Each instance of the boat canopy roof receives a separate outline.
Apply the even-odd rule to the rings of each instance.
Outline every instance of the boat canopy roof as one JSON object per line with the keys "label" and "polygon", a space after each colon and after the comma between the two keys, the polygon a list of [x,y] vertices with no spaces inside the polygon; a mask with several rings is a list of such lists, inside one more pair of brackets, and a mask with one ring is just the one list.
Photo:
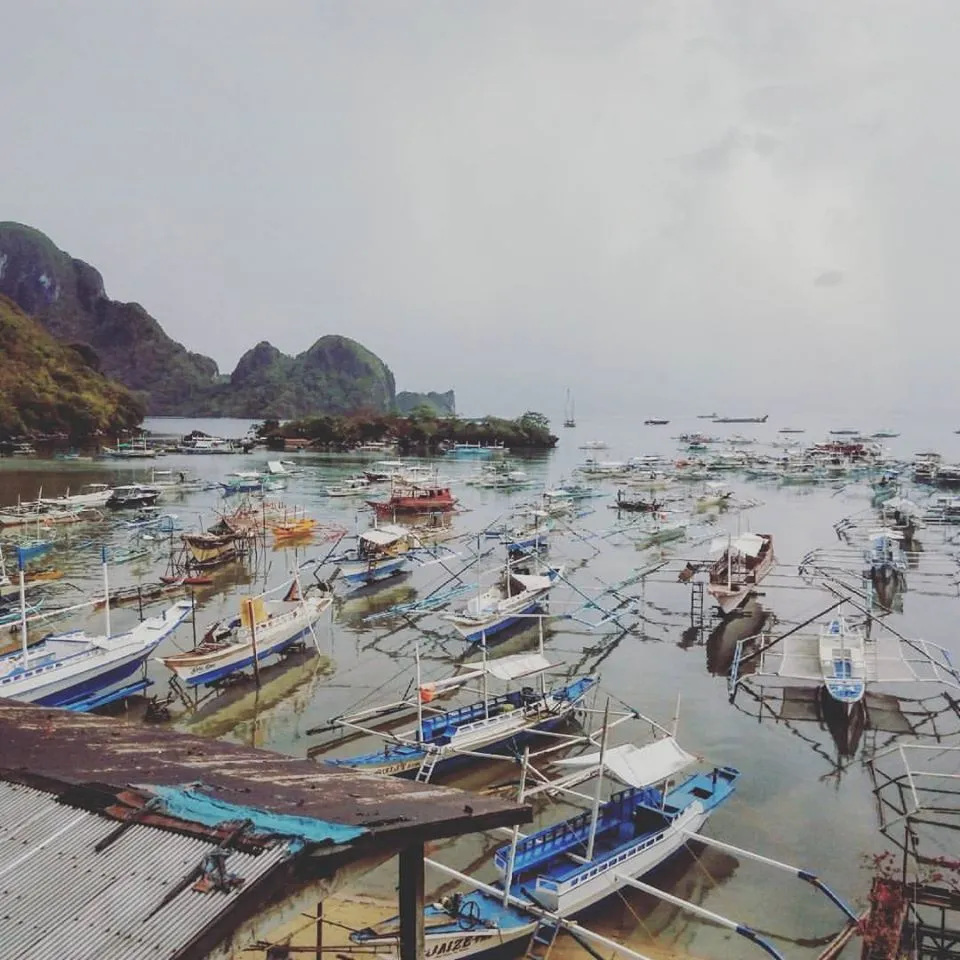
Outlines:
{"label": "boat canopy roof", "polygon": [[282,461],[267,461],[267,469],[270,474],[275,475],[285,475],[288,473]]}
{"label": "boat canopy roof", "polygon": [[360,539],[377,545],[384,546],[390,545],[407,536],[409,532],[406,528],[396,525],[383,525],[364,531],[360,535]]}
{"label": "boat canopy roof", "polygon": [[[696,758],[681,748],[673,737],[665,737],[641,747],[629,743],[606,750],[604,756],[604,767],[606,771],[627,785],[639,788],[661,782],[672,777],[695,762]],[[578,767],[598,766],[600,757],[599,751],[557,761],[557,766]]]}
{"label": "boat canopy roof", "polygon": [[554,582],[555,578],[548,575],[520,574],[512,574],[511,579],[521,586],[524,590],[531,591],[541,590],[550,586]]}
{"label": "boat canopy roof", "polygon": [[734,538],[727,540],[720,538],[714,540],[711,545],[711,553],[718,554],[728,549],[734,553],[753,558],[758,556],[767,542],[765,537],[751,533],[743,533]]}
{"label": "boat canopy roof", "polygon": [[554,666],[543,654],[521,654],[504,657],[486,662],[486,672],[495,678],[505,681],[517,679],[546,671]]}

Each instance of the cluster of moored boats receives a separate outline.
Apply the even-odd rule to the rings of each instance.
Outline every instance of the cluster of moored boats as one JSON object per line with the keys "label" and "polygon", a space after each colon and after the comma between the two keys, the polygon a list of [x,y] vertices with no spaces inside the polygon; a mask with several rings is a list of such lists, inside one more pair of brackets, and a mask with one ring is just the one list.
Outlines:
{"label": "cluster of moored boats", "polygon": [[[417,599],[378,610],[377,617],[429,618],[434,631],[462,641],[457,661],[426,673],[416,652],[414,681],[386,703],[345,711],[309,734],[325,736],[310,749],[312,757],[330,766],[427,783],[459,766],[512,757],[520,768],[519,799],[554,798],[564,805],[526,837],[516,830],[493,854],[494,875],[486,883],[437,861],[431,865],[471,888],[425,907],[426,956],[469,957],[514,944],[533,956],[563,930],[601,947],[605,938],[571,921],[597,902],[627,888],[662,896],[644,877],[698,838],[735,854],[756,854],[701,835],[702,828],[751,772],[696,757],[679,744],[675,724],[666,724],[604,699],[598,674],[560,669],[548,656],[543,623],[552,618],[628,629],[639,604],[631,589],[653,570],[680,589],[705,592],[722,619],[735,619],[750,597],[775,585],[781,563],[774,553],[774,533],[746,529],[752,502],[733,491],[734,470],[753,482],[806,472],[838,484],[862,484],[871,513],[843,524],[849,555],[804,557],[798,576],[844,590],[839,603],[786,638],[760,633],[738,645],[729,674],[731,696],[745,683],[814,682],[845,711],[857,710],[870,684],[929,680],[960,688],[956,672],[939,647],[917,640],[907,649],[872,626],[875,601],[900,588],[912,567],[911,540],[925,523],[960,524],[960,500],[935,494],[918,506],[917,490],[947,483],[926,457],[897,463],[875,444],[847,438],[769,453],[747,441],[722,449],[701,436],[683,439],[680,456],[584,462],[571,478],[533,495],[529,476],[498,453],[459,453],[458,458],[483,461],[472,474],[442,480],[436,469],[401,460],[374,462],[358,476],[331,484],[302,464],[272,463],[264,470],[236,472],[219,485],[225,498],[216,517],[198,530],[187,530],[158,504],[171,488],[186,497],[210,487],[179,476],[156,475],[152,484],[96,485],[74,494],[6,508],[13,531],[45,534],[68,515],[130,533],[128,550],[102,548],[103,588],[88,600],[102,615],[103,632],[65,631],[30,642],[29,627],[47,612],[38,596],[44,583],[31,578],[33,541],[21,538],[0,555],[0,615],[21,634],[19,647],[0,656],[0,696],[87,711],[147,689],[147,664],[158,658],[181,691],[208,692],[301,644],[317,643],[318,624],[350,597],[368,595],[414,569],[435,566],[440,583]],[[195,645],[182,652],[160,652],[160,646],[197,613],[192,601],[170,595],[210,585],[218,569],[253,556],[267,542],[298,547],[289,579],[271,591],[240,597],[236,612],[196,631]],[[574,566],[557,558],[560,543],[604,544],[617,537],[645,552],[643,565],[618,584],[587,588]],[[127,631],[111,632],[111,610],[132,599],[144,604],[144,588],[110,588],[111,568],[138,558],[159,562],[162,552],[169,567],[145,601],[166,606]],[[461,501],[452,491],[458,482],[512,498],[496,522],[457,535],[450,522]],[[352,948],[398,957],[398,919],[393,917],[351,934]],[[317,484],[333,516],[321,521],[305,508],[273,499],[273,490]],[[337,521],[337,497],[351,496],[373,521],[352,535]],[[523,628],[537,631],[536,652],[501,654],[496,645]],[[767,937],[736,921],[724,921],[751,943],[781,957]],[[579,524],[601,502],[605,529],[588,531]],[[852,924],[857,915],[839,896],[815,881]],[[760,861],[810,881],[810,873],[766,857]],[[718,920],[693,903],[678,901],[684,910]],[[691,442],[717,452],[692,457]],[[724,514],[738,522],[722,530]]]}

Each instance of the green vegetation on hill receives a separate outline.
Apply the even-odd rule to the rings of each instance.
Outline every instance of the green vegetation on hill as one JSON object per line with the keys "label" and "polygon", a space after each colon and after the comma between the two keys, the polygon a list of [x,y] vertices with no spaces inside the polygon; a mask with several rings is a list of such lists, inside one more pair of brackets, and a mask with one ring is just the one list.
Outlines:
{"label": "green vegetation on hill", "polygon": [[86,351],[59,343],[6,296],[0,297],[0,440],[22,435],[63,433],[76,443],[81,443],[98,434],[115,435],[134,428],[141,422],[144,412],[142,400],[120,385],[107,379],[90,364],[97,359]]}
{"label": "green vegetation on hill", "polygon": [[350,449],[361,443],[385,441],[395,442],[400,453],[430,453],[458,443],[502,444],[511,449],[552,449],[559,439],[549,431],[549,420],[540,413],[528,412],[513,421],[489,416],[479,420],[461,420],[454,417],[437,417],[422,406],[406,418],[395,414],[311,417],[280,424],[275,420],[263,424],[259,433],[273,446],[282,447],[284,439],[309,439],[314,445],[334,449]]}
{"label": "green vegetation on hill", "polygon": [[220,414],[244,417],[294,417],[316,412],[331,414],[346,414],[361,410],[386,411],[391,408],[395,394],[394,378],[388,367],[373,353],[349,338],[330,335],[318,339],[310,349],[294,357],[283,354],[268,342],[259,343],[241,358],[228,383],[216,389],[211,400],[213,410]]}
{"label": "green vegetation on hill", "polygon": [[38,320],[58,341],[87,344],[96,352],[102,372],[133,390],[145,392],[150,414],[193,412],[215,383],[218,371],[215,361],[191,352],[168,336],[157,321],[137,303],[118,303],[107,298],[101,274],[92,266],[60,250],[45,234],[23,224],[4,222],[0,224],[0,292],[18,304],[23,311]]}
{"label": "green vegetation on hill", "polygon": [[396,395],[395,407],[397,412],[403,415],[409,415],[419,407],[426,407],[436,416],[454,416],[456,412],[455,394],[452,389],[443,393],[434,392],[422,393],[403,391]]}
{"label": "green vegetation on hill", "polygon": [[[139,304],[114,302],[106,296],[102,275],[92,266],[58,249],[45,234],[19,223],[0,223],[0,290],[62,342],[81,344],[97,358],[91,361],[108,376],[145,395],[148,413],[156,415],[295,417],[316,413],[340,414],[365,410],[390,411],[395,403],[394,375],[374,353],[344,336],[322,336],[305,352],[290,358],[265,341],[245,353],[230,377],[221,376],[213,359],[191,352],[168,336],[158,322]],[[218,318],[226,327],[230,318]]]}

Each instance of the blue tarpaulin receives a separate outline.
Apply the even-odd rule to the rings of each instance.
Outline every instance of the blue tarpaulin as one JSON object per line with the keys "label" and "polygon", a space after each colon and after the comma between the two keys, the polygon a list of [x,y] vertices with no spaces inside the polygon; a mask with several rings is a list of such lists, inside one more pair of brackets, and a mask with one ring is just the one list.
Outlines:
{"label": "blue tarpaulin", "polygon": [[201,793],[202,786],[198,784],[187,787],[177,787],[144,785],[140,788],[148,791],[161,800],[163,811],[184,820],[214,827],[248,820],[252,822],[250,833],[290,838],[305,843],[346,843],[369,831],[365,828],[345,825],[308,817],[275,813],[248,806],[230,803]]}

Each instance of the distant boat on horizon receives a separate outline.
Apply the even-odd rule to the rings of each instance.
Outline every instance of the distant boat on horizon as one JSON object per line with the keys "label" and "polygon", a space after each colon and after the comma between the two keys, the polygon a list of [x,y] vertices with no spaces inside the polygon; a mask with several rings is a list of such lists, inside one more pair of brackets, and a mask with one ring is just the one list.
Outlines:
{"label": "distant boat on horizon", "polygon": [[568,387],[566,393],[564,416],[563,426],[566,428],[575,428],[576,424],[574,398],[571,391]]}
{"label": "distant boat on horizon", "polygon": [[768,414],[762,416],[742,417],[718,417],[714,416],[714,422],[727,424],[738,423],[765,423],[768,419]]}

